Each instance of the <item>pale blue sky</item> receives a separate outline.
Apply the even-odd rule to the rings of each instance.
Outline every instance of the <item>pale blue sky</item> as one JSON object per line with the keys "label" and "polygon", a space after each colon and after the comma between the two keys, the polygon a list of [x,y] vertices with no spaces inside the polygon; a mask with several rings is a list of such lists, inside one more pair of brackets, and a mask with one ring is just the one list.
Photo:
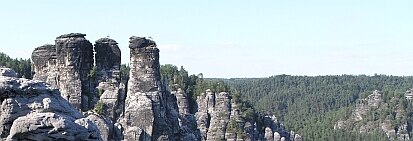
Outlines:
{"label": "pale blue sky", "polygon": [[35,47],[48,43],[54,43],[54,38],[64,33],[79,32],[87,34],[86,38],[93,43],[99,38],[109,36],[117,41],[122,51],[122,62],[127,63],[129,59],[128,41],[130,36],[151,36],[157,43],[161,51],[161,64],[168,64],[182,65],[191,73],[204,73],[204,77],[263,77],[280,74],[303,75],[364,74],[413,75],[413,0],[276,0],[260,1],[244,0],[172,1],[145,1],[73,0],[69,1],[47,0],[14,0],[0,2],[0,51],[7,53],[12,57],[19,57],[28,58]]}

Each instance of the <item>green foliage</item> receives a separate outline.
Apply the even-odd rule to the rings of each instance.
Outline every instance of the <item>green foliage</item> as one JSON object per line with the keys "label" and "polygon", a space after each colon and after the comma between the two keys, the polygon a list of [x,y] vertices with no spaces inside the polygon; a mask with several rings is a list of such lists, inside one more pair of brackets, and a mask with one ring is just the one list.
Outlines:
{"label": "green foliage", "polygon": [[103,103],[99,101],[95,106],[93,110],[96,114],[101,115],[105,114],[104,113],[104,104]]}
{"label": "green foliage", "polygon": [[127,84],[128,79],[129,81],[129,76],[130,66],[127,64],[121,64],[120,69],[120,74],[121,82],[124,82],[122,83]]}
{"label": "green foliage", "polygon": [[17,72],[17,77],[22,77],[30,79],[32,78],[31,69],[31,63],[30,59],[21,59],[23,58],[17,59],[18,58],[14,59],[10,58],[9,56],[1,52],[0,53],[0,66],[2,66],[7,67],[12,69]]}
{"label": "green foliage", "polygon": [[101,97],[105,90],[101,89],[98,89],[98,97]]}
{"label": "green foliage", "polygon": [[[369,112],[366,120],[379,121],[388,116],[394,119],[394,125],[400,124],[406,119],[396,119],[395,116],[396,107],[409,107],[409,103],[403,97],[404,92],[413,86],[413,77],[405,77],[378,75],[372,76],[361,75],[359,76],[348,75],[336,76],[317,76],[313,77],[307,76],[299,76],[279,75],[268,78],[234,79],[224,79],[224,81],[232,87],[253,105],[254,109],[261,113],[274,114],[286,125],[288,129],[292,129],[304,137],[304,140],[332,140],[336,137],[336,131],[332,128],[338,120],[350,115],[357,99],[363,98],[372,93],[372,91],[377,89],[382,91],[382,97],[385,102],[391,101],[393,97],[397,97],[398,102],[392,102],[393,104],[389,105],[387,109],[379,112],[375,111]],[[361,137],[357,132],[352,133],[341,133],[345,135],[366,139],[372,136]],[[405,115],[409,115],[413,109],[405,109]],[[244,116],[251,117],[249,114]],[[405,118],[410,116],[401,116]]]}
{"label": "green foliage", "polygon": [[179,68],[171,64],[167,64],[165,65],[161,65],[160,68],[161,79],[164,87],[165,86],[166,86],[165,82],[169,82],[170,88],[173,90],[180,88],[185,91],[190,98],[189,101],[189,108],[192,113],[196,111],[194,111],[194,106],[196,103],[196,99],[200,94],[204,92],[208,89],[210,89],[215,92],[229,92],[231,91],[229,86],[223,81],[217,80],[205,80],[202,73],[197,75],[191,74],[193,75],[188,75],[188,72],[184,69],[183,65]]}
{"label": "green foliage", "polygon": [[243,132],[243,128],[241,124],[235,120],[233,119],[231,119],[227,125],[227,129],[226,130],[230,132],[237,133],[241,133]]}
{"label": "green foliage", "polygon": [[97,76],[97,68],[95,65],[89,72],[88,76],[92,78],[96,78]]}

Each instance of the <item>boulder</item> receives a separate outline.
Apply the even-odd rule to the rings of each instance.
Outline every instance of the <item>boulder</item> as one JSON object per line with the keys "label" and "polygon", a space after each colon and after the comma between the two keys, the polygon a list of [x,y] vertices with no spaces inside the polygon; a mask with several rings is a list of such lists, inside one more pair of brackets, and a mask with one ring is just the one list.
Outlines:
{"label": "boulder", "polygon": [[0,99],[1,103],[0,114],[0,125],[4,128],[0,128],[0,138],[3,140],[80,140],[101,140],[99,131],[96,126],[89,120],[83,117],[83,115],[73,108],[69,102],[62,98],[58,90],[43,82],[35,80],[31,80],[20,78],[0,76]]}

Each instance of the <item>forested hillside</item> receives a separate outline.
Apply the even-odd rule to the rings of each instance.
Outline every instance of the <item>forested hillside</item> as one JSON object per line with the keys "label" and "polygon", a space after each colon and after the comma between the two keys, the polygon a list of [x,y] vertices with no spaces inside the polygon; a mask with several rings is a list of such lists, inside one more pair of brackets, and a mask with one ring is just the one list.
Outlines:
{"label": "forested hillside", "polygon": [[365,98],[375,90],[381,90],[383,101],[389,101],[394,97],[403,97],[405,91],[410,89],[413,85],[413,77],[404,77],[380,75],[368,76],[363,75],[355,76],[351,75],[331,76],[299,76],[279,75],[267,78],[255,79],[230,79],[226,81],[254,105],[255,109],[261,112],[277,115],[285,123],[287,127],[292,129],[302,134],[305,140],[375,140],[387,140],[383,134],[379,132],[375,135],[371,134],[362,135],[357,132],[352,132],[343,130],[333,130],[334,124],[340,119],[350,114],[355,105],[356,100],[360,98]]}
{"label": "forested hillside", "polygon": [[0,66],[2,66],[10,68],[14,70],[18,73],[17,76],[20,77],[31,78],[31,64],[30,59],[21,59],[23,58],[17,59],[18,58],[14,59],[10,58],[9,56],[1,52],[0,53]]}

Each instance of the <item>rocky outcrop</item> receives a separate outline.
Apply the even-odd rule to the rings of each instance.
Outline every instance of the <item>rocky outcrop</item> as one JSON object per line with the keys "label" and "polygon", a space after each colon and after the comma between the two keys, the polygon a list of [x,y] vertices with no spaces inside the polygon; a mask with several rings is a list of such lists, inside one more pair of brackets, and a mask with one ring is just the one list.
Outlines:
{"label": "rocky outcrop", "polygon": [[94,48],[95,52],[95,56],[97,73],[97,80],[100,82],[114,82],[119,83],[120,81],[120,71],[121,57],[121,53],[116,41],[112,39],[108,38],[101,38],[95,42]]}
{"label": "rocky outcrop", "polygon": [[[344,130],[357,131],[362,134],[379,133],[385,133],[389,140],[410,140],[409,132],[411,132],[411,123],[409,119],[409,115],[407,115],[405,109],[400,106],[405,98],[392,97],[390,100],[386,101],[383,100],[381,92],[376,90],[371,94],[366,97],[366,98],[358,100],[355,107],[352,111],[348,118],[344,118],[336,122],[334,126],[334,130]],[[391,114],[385,115],[390,108],[392,110]],[[405,95],[409,95],[410,91],[407,91]]]}
{"label": "rocky outcrop", "polygon": [[43,81],[49,84],[53,87],[58,88],[58,73],[59,75],[57,64],[56,47],[53,45],[47,44],[36,48],[35,49],[32,53],[32,54],[31,58],[32,62],[33,80],[38,80]]}
{"label": "rocky outcrop", "polygon": [[[231,141],[252,140],[281,140],[282,137],[285,140],[298,141],[302,140],[300,135],[288,131],[280,124],[275,116],[264,116],[263,118],[259,118],[255,119],[256,120],[262,120],[259,122],[263,123],[262,127],[258,127],[252,117],[247,117],[245,112],[240,109],[235,99],[233,99],[229,93],[223,92],[217,94],[210,90],[205,91],[207,92],[201,94],[197,99],[198,108],[198,112],[195,114],[200,134],[200,140],[227,140]],[[265,128],[264,132],[260,131],[259,128]],[[253,114],[255,113],[248,113]],[[247,115],[252,116],[254,115]]]}
{"label": "rocky outcrop", "polygon": [[[35,135],[27,137],[27,139],[35,139],[48,140],[49,135],[44,132],[50,126],[55,126],[59,128],[58,133],[68,130],[71,134],[66,137],[56,139],[78,140],[82,139],[99,140],[98,133],[103,141],[140,140],[146,141],[153,140],[207,140],[211,141],[220,140],[236,141],[249,140],[292,140],[301,141],[301,136],[292,132],[287,132],[274,116],[256,116],[257,114],[239,107],[237,101],[227,92],[216,93],[209,90],[199,96],[196,104],[191,104],[194,100],[189,97],[183,89],[178,88],[178,84],[173,84],[174,90],[170,91],[168,82],[161,83],[159,56],[159,51],[154,41],[141,37],[131,37],[129,42],[130,54],[130,66],[129,79],[127,85],[120,83],[120,50],[115,39],[103,38],[96,41],[93,49],[92,44],[85,38],[85,34],[72,33],[57,37],[54,45],[46,45],[36,48],[32,55],[34,79],[44,81],[60,90],[60,95],[71,104],[70,109],[72,105],[77,111],[71,108],[73,115],[62,114],[59,112],[35,114],[35,115],[25,113],[18,116],[23,116],[15,128],[10,123],[4,131],[7,135],[1,136],[5,138],[12,134],[12,139],[26,139],[21,132],[26,132],[25,128],[31,129],[27,125],[36,124],[46,125],[47,127],[32,128],[37,131],[41,131],[41,136]],[[69,127],[63,127],[49,123],[55,122],[72,122]],[[83,118],[78,111],[83,111],[87,118]],[[14,75],[2,70],[2,75]],[[37,102],[31,105],[38,106]],[[60,119],[69,119],[61,121]]]}
{"label": "rocky outcrop", "polygon": [[174,114],[167,110],[176,108],[168,107],[168,103],[170,96],[165,92],[161,88],[160,78],[159,51],[154,41],[140,37],[131,37],[129,46],[131,55],[130,59],[130,77],[128,82],[127,95],[125,102],[125,108],[123,124],[125,128],[125,140],[173,140],[174,136],[173,135],[175,131],[172,123],[179,123],[177,122],[173,122],[179,120],[166,116]]}
{"label": "rocky outcrop", "polygon": [[171,98],[171,102],[168,103],[171,104],[176,103],[176,110],[172,110],[170,111],[175,111],[178,116],[179,122],[179,134],[178,136],[179,140],[200,140],[200,133],[197,126],[197,121],[194,115],[195,114],[190,113],[189,110],[188,98],[186,93],[180,87],[176,90],[171,92],[171,96],[174,97],[175,95],[176,99],[175,97],[176,102],[173,102],[173,98]]}
{"label": "rocky outcrop", "polygon": [[17,77],[17,73],[13,70],[9,68],[6,68],[0,67],[0,76],[15,77]]}
{"label": "rocky outcrop", "polygon": [[113,137],[114,131],[113,127],[113,123],[112,123],[111,119],[109,119],[105,117],[100,115],[90,114],[90,115],[86,117],[86,118],[92,122],[96,125],[98,130],[99,130],[101,137],[103,141],[111,141]]}
{"label": "rocky outcrop", "polygon": [[76,109],[81,110],[88,110],[88,97],[93,93],[91,84],[90,79],[90,72],[93,66],[94,61],[93,58],[93,46],[89,41],[84,38],[85,34],[77,33],[73,33],[62,35],[56,38],[55,42],[56,46],[57,58],[57,63],[59,70],[59,89],[63,97],[71,103]]}
{"label": "rocky outcrop", "polygon": [[60,95],[58,90],[50,87],[50,86],[43,82],[12,77],[8,77],[3,75],[0,78],[0,99],[2,104],[0,110],[0,124],[3,128],[0,128],[0,136],[1,140],[101,140],[99,132],[96,126],[89,120],[85,118],[64,99]]}
{"label": "rocky outcrop", "polygon": [[113,121],[117,121],[118,117],[122,114],[123,105],[123,101],[125,98],[125,88],[124,84],[115,83],[107,82],[101,82],[97,88],[98,90],[98,95],[100,98],[99,102],[101,102],[104,106],[103,114],[108,117]]}

